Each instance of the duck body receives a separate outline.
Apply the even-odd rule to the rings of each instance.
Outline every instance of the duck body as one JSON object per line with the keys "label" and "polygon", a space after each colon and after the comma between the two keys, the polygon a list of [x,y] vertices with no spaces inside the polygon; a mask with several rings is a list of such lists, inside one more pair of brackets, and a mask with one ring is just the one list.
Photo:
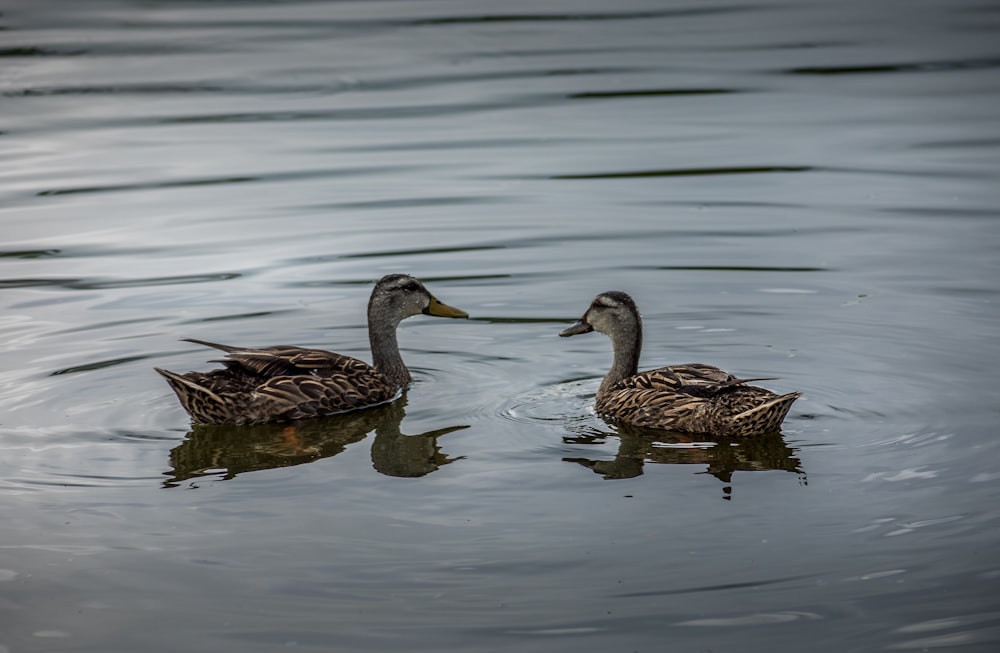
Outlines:
{"label": "duck body", "polygon": [[227,352],[226,358],[219,360],[225,367],[207,372],[189,372],[184,375],[157,369],[167,380],[195,423],[240,425],[315,418],[376,406],[391,401],[403,388],[369,364],[355,358],[322,350],[286,346],[246,349],[194,339],[185,340]]}
{"label": "duck body", "polygon": [[726,437],[745,437],[778,431],[791,405],[801,394],[796,392],[780,395],[748,383],[759,379],[741,379],[717,367],[698,363],[663,367],[637,373],[642,337],[641,317],[631,297],[621,291],[610,291],[597,296],[582,319],[561,333],[565,337],[596,330],[611,336],[615,353],[614,364],[600,386],[595,399],[595,409],[601,416],[641,427],[692,433],[703,433]]}
{"label": "duck body", "polygon": [[448,317],[468,317],[464,312],[439,302],[419,281],[406,275],[387,275],[376,284],[368,308],[369,335],[373,356],[373,366],[353,357],[323,350],[283,345],[260,348],[243,348],[194,339],[185,340],[224,351],[226,357],[216,361],[224,366],[220,369],[182,374],[155,368],[166,380],[195,424],[245,425],[315,418],[377,406],[394,400],[411,382],[411,377],[400,356],[395,329],[403,318],[420,313]]}

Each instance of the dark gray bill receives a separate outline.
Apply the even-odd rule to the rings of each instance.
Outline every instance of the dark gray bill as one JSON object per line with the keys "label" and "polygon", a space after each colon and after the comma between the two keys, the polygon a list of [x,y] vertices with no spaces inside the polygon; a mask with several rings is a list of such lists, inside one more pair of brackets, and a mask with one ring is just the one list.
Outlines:
{"label": "dark gray bill", "polygon": [[562,331],[559,335],[562,337],[566,337],[586,333],[593,331],[592,325],[581,319],[571,326]]}

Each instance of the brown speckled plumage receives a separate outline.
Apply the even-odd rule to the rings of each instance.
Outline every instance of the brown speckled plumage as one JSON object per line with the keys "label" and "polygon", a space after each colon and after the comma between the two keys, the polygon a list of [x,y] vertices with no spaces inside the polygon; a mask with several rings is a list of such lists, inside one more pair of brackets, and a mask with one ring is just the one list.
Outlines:
{"label": "brown speckled plumage", "polygon": [[395,329],[403,318],[421,313],[449,317],[467,317],[464,312],[441,303],[415,278],[397,274],[383,277],[373,289],[368,309],[368,325],[374,365],[347,356],[322,350],[282,345],[256,349],[236,347],[194,339],[185,340],[227,352],[221,369],[180,374],[157,368],[170,385],[195,424],[255,424],[320,417],[376,406],[393,400],[412,380],[400,356]]}
{"label": "brown speckled plumage", "polygon": [[796,392],[780,395],[746,383],[760,379],[739,379],[719,368],[699,363],[664,367],[640,373],[637,370],[642,340],[641,317],[631,297],[620,291],[610,291],[598,295],[580,321],[559,334],[569,336],[596,330],[611,336],[615,353],[613,366],[597,391],[595,408],[600,415],[643,427],[733,437],[745,437],[778,431],[791,405],[801,394]]}

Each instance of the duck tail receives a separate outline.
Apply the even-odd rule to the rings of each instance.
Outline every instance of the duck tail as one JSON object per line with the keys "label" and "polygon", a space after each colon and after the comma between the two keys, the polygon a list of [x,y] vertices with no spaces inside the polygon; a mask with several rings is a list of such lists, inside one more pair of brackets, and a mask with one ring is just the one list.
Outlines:
{"label": "duck tail", "polygon": [[153,368],[165,378],[184,408],[196,421],[200,421],[198,416],[205,412],[205,408],[209,406],[222,407],[226,405],[222,398],[216,393],[185,376],[160,368]]}
{"label": "duck tail", "polygon": [[182,338],[181,340],[221,350],[225,352],[230,353],[238,351],[242,351],[242,348],[227,345],[194,338]]}
{"label": "duck tail", "polygon": [[733,419],[734,424],[740,435],[749,436],[776,432],[780,430],[783,421],[794,401],[802,395],[798,392],[793,392],[775,397],[753,408],[736,415]]}

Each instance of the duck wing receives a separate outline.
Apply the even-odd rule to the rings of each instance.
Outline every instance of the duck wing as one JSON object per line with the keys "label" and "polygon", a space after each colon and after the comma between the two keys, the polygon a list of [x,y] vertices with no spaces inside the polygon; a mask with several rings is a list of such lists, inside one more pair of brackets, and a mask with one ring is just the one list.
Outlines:
{"label": "duck wing", "polygon": [[319,377],[301,375],[295,376],[282,376],[271,378],[256,388],[254,395],[265,400],[270,415],[280,415],[282,419],[295,420],[338,414],[383,404],[393,400],[399,393],[378,373],[372,368],[371,374],[359,376],[338,373]]}
{"label": "duck wing", "polygon": [[609,392],[598,397],[595,407],[598,414],[622,420],[640,427],[682,431],[690,431],[689,424],[702,422],[706,428],[696,430],[710,430],[706,419],[711,413],[711,403],[709,399],[662,387],[646,388],[619,386]]}
{"label": "duck wing", "polygon": [[741,381],[729,372],[710,365],[698,363],[691,363],[687,364],[677,365],[666,367],[686,385],[728,385]]}
{"label": "duck wing", "polygon": [[778,396],[768,390],[747,383],[758,378],[741,379],[717,367],[697,363],[664,367],[643,372],[623,380],[604,393],[599,393],[595,407],[598,413],[642,427],[730,436],[745,436],[779,430],[781,422],[798,393]]}
{"label": "duck wing", "polygon": [[615,389],[652,390],[679,391],[685,384],[685,380],[670,367],[664,367],[656,369],[645,371],[624,379],[615,385]]}
{"label": "duck wing", "polygon": [[247,373],[264,378],[300,375],[320,376],[347,375],[361,375],[375,373],[374,368],[359,359],[325,350],[304,348],[286,345],[280,345],[262,348],[242,348],[190,338],[185,340],[224,351],[228,354],[224,359],[213,361],[223,363],[230,371]]}
{"label": "duck wing", "polygon": [[188,340],[226,352],[226,356],[219,361],[226,367],[206,372],[191,372],[180,374],[158,369],[159,373],[164,376],[196,423],[215,424],[249,424],[302,419],[347,412],[389,402],[397,396],[399,390],[379,371],[361,360],[328,351],[282,345],[257,349],[237,347],[193,339]]}
{"label": "duck wing", "polygon": [[767,390],[755,386],[737,385],[726,391],[711,392],[703,390],[693,391],[700,386],[688,386],[687,390],[681,392],[662,389],[642,389],[618,387],[599,397],[595,407],[599,414],[643,427],[693,433],[702,433],[728,437],[744,437],[777,431],[792,404],[801,394],[794,392],[779,396]]}
{"label": "duck wing", "polygon": [[644,389],[659,389],[693,394],[699,396],[710,395],[730,389],[744,386],[751,381],[772,380],[772,377],[739,378],[724,370],[713,366],[697,363],[668,366],[642,372],[624,380],[617,386]]}

